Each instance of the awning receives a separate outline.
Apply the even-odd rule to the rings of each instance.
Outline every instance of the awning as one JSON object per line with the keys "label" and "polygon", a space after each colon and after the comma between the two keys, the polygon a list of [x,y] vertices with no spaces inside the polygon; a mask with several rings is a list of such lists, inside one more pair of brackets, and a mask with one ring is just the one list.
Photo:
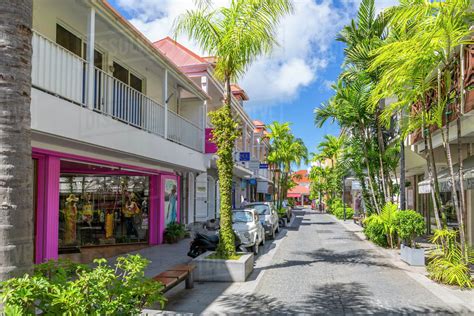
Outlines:
{"label": "awning", "polygon": [[[410,146],[405,146],[405,167],[406,177],[409,177],[415,175],[424,173],[427,164],[425,159],[419,154],[415,152],[410,149]],[[400,165],[398,165],[396,169],[396,173],[399,174],[400,170]]]}
{"label": "awning", "polygon": [[[463,183],[465,190],[470,190],[474,189],[474,156],[471,156],[463,161],[463,168],[464,172]],[[438,180],[440,192],[450,192],[452,188],[452,180],[447,167],[438,173]],[[418,183],[418,192],[421,194],[430,194],[431,190],[429,179],[426,179]],[[460,188],[459,177],[457,170],[458,170],[458,164],[453,165],[457,191]]]}
{"label": "awning", "polygon": [[287,196],[289,198],[300,198],[301,196],[301,194],[297,193],[288,193]]}

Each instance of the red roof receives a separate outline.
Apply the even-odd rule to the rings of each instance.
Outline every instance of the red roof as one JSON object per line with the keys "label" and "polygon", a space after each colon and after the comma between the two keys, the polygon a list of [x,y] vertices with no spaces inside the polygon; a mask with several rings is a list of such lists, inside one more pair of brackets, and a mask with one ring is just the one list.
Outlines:
{"label": "red roof", "polygon": [[298,170],[292,174],[292,180],[298,184],[303,183],[308,183],[310,182],[309,175],[307,170]]}
{"label": "red roof", "polygon": [[296,197],[293,195],[297,195],[299,196],[304,195],[308,195],[310,194],[310,190],[309,187],[305,186],[298,185],[293,188],[291,188],[288,192],[288,197]]}
{"label": "red roof", "polygon": [[201,57],[187,48],[176,41],[169,37],[165,38],[153,43],[153,46],[157,48],[162,54],[166,56],[178,66],[180,67],[192,65],[203,64],[210,64],[206,59]]}

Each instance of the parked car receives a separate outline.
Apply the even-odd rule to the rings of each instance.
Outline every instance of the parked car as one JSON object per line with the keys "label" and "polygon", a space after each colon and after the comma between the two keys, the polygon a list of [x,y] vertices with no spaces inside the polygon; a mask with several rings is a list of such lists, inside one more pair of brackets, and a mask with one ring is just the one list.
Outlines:
{"label": "parked car", "polygon": [[283,200],[282,205],[282,206],[286,211],[286,221],[287,225],[291,220],[292,216],[292,208],[289,204],[287,200]]}
{"label": "parked car", "polygon": [[243,209],[239,210],[232,210],[232,219],[233,227],[234,231],[241,242],[242,246],[247,248],[255,254],[258,254],[259,250],[259,246],[265,244],[265,231],[261,223],[258,215],[254,209]]}
{"label": "parked car", "polygon": [[259,202],[255,203],[251,203],[246,205],[243,209],[246,210],[252,209],[255,210],[259,217],[259,219],[263,226],[265,230],[266,235],[273,239],[274,239],[276,235],[279,231],[279,217],[275,207],[273,203],[267,202]]}

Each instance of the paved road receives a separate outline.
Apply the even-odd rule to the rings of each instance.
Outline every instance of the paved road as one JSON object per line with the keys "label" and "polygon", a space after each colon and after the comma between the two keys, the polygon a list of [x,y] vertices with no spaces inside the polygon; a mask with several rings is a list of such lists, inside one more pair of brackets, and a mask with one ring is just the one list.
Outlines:
{"label": "paved road", "polygon": [[465,311],[452,309],[394,265],[386,258],[378,254],[369,243],[361,240],[327,215],[297,210],[295,221],[268,266],[255,291],[240,295],[222,295],[218,300],[225,310],[232,313],[283,314],[291,314],[300,313],[342,315],[347,314],[378,314],[382,315],[399,314],[447,314],[458,313],[470,314]]}

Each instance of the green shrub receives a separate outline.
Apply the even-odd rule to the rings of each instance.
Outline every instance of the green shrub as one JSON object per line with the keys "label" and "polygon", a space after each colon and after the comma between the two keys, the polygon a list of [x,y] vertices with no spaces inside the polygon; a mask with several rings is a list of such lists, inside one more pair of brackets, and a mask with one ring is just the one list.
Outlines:
{"label": "green shrub", "polygon": [[165,230],[164,234],[165,240],[168,243],[175,243],[184,238],[186,234],[185,226],[182,224],[176,222],[173,222],[169,223]]}
{"label": "green shrub", "polygon": [[441,230],[436,230],[431,241],[437,245],[437,250],[432,253],[429,258],[429,262],[427,266],[427,270],[430,278],[438,282],[450,285],[454,285],[466,288],[471,288],[474,286],[472,278],[470,273],[469,264],[474,264],[474,254],[471,248],[468,254],[467,263],[464,259],[460,245],[457,239],[457,231],[446,229]]}
{"label": "green shrub", "polygon": [[[339,219],[344,219],[344,207],[340,207],[336,209],[335,209],[332,214],[336,216]],[[354,215],[354,210],[351,208],[346,206],[346,219],[352,219],[352,218]]]}
{"label": "green shrub", "polygon": [[378,215],[372,214],[364,220],[364,229],[363,231],[367,238],[369,240],[380,246],[384,247],[388,246],[387,236],[386,236],[383,223]]}
{"label": "green shrub", "polygon": [[415,238],[424,234],[425,230],[425,224],[423,216],[415,211],[411,210],[406,210],[402,211],[398,211],[396,214],[395,223],[397,232],[399,237],[405,245],[414,248],[416,245]]}
{"label": "green shrub", "polygon": [[335,210],[342,206],[342,200],[339,198],[330,198],[332,199],[328,199],[327,204],[327,211],[328,213],[333,214]]}
{"label": "green shrub", "polygon": [[93,262],[97,265],[93,268],[74,264],[69,261],[52,261],[38,266],[32,276],[26,274],[22,277],[9,279],[0,284],[0,298],[8,314],[19,315],[138,315],[144,307],[159,302],[164,307],[165,299],[162,294],[163,284],[144,277],[144,270],[150,262],[139,255],[129,255],[125,257],[119,257],[114,267],[107,266],[105,259],[98,259]]}
{"label": "green shrub", "polygon": [[[398,207],[395,203],[387,202],[383,207],[380,214],[373,214],[368,217],[364,222],[365,226],[370,226],[363,230],[366,232],[366,237],[371,240],[378,245],[386,247],[387,246],[392,248],[396,246],[396,242],[395,244],[397,229],[396,220],[398,211]],[[382,237],[386,238],[386,242],[382,242]]]}

